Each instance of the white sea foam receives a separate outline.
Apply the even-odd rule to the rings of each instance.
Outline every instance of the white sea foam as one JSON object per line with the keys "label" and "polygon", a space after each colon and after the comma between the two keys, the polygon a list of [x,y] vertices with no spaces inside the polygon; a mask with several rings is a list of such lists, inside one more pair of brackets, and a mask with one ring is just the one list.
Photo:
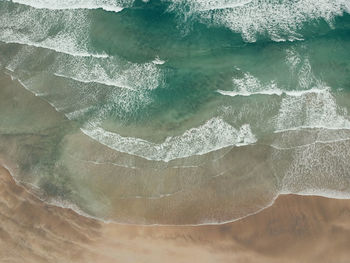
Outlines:
{"label": "white sea foam", "polygon": [[[147,63],[132,63],[121,58],[115,57],[104,58],[86,57],[74,57],[64,54],[55,54],[54,59],[50,59],[49,64],[43,64],[42,69],[43,72],[67,79],[67,81],[72,80],[86,84],[86,86],[96,85],[94,92],[97,96],[102,93],[98,90],[104,91],[99,84],[117,88],[127,89],[132,91],[151,90],[161,86],[163,82],[163,70],[151,62]],[[30,62],[36,59],[36,48],[24,46],[9,60],[6,67],[12,71],[20,71],[23,69],[29,70],[34,65]],[[71,94],[66,94],[70,97],[75,93],[84,88],[83,85],[75,85],[74,89],[70,90]],[[50,54],[45,52],[42,56],[44,60]]]}
{"label": "white sea foam", "polygon": [[350,199],[350,192],[346,191],[330,190],[331,189],[309,189],[297,192],[290,192],[286,191],[279,193],[282,194],[295,194],[305,196],[320,196],[328,198],[341,199]]}
{"label": "white sea foam", "polygon": [[293,130],[320,128],[325,129],[350,129],[350,120],[346,108],[339,108],[331,92],[331,88],[315,77],[308,58],[301,59],[300,55],[295,50],[287,50],[286,63],[290,68],[290,72],[297,80],[295,90],[284,90],[277,87],[276,83],[272,81],[266,84],[261,81],[249,73],[245,73],[242,78],[234,78],[233,82],[235,89],[231,91],[217,90],[220,94],[233,97],[237,96],[266,95],[273,95],[282,96],[282,99],[279,111],[275,119],[275,133]]}
{"label": "white sea foam", "polygon": [[160,59],[158,56],[151,62],[158,65],[161,65],[165,63],[165,61]]}
{"label": "white sea foam", "polygon": [[243,77],[244,78],[233,78],[233,82],[235,89],[235,91],[226,91],[218,90],[219,93],[223,95],[236,96],[238,95],[243,96],[248,96],[256,94],[276,95],[280,95],[283,93],[282,92],[273,81],[272,81],[266,85],[264,85],[255,77],[249,73],[245,73]]}
{"label": "white sea foam", "polygon": [[283,98],[279,112],[276,121],[276,126],[277,130],[274,132],[279,132],[289,130],[295,130],[303,128],[315,128],[338,129],[350,129],[350,121],[346,109],[339,109],[334,98],[329,91],[327,92],[307,94],[297,97],[289,97]]}
{"label": "white sea foam", "polygon": [[320,195],[328,197],[341,198],[350,198],[350,187],[348,179],[350,166],[348,161],[350,157],[349,144],[349,140],[337,140],[339,141],[310,144],[309,146],[294,148],[290,153],[291,162],[286,171],[282,181],[282,193],[297,193],[305,195]]}
{"label": "white sea foam", "polygon": [[[98,58],[108,57],[105,53],[99,54],[89,51],[89,22],[86,12],[70,11],[48,12],[44,10],[33,9],[31,8],[26,9],[20,8],[5,8],[0,8],[0,41],[7,43],[14,43],[31,46],[49,49],[57,52],[64,53],[74,56],[93,57],[100,57]],[[59,26],[61,30],[54,29]]]}
{"label": "white sea foam", "polygon": [[[162,69],[150,62],[142,64],[132,63],[115,57],[105,58],[98,58],[74,57],[63,54],[55,54],[54,58],[50,57],[50,52],[43,53],[42,60],[46,62],[46,58],[49,58],[49,64],[43,63],[41,68],[31,62],[36,59],[37,51],[35,48],[25,46],[20,49],[7,63],[6,67],[12,71],[12,75],[24,80],[23,86],[24,86],[37,96],[41,96],[58,111],[63,112],[70,120],[80,120],[88,118],[88,120],[104,120],[112,115],[122,118],[127,114],[133,114],[151,103],[150,92],[147,92],[160,86],[163,78]],[[29,77],[22,72],[32,71],[34,65],[36,72]],[[50,84],[53,80],[55,83],[55,88]],[[52,75],[60,77],[55,79]]]}
{"label": "white sea foam", "polygon": [[[265,84],[261,83],[261,81],[249,73],[244,73],[243,78],[233,78],[233,82],[235,90],[231,91],[221,90],[216,91],[222,95],[235,97],[236,96],[241,96],[264,95],[275,95],[280,96],[284,94],[288,96],[299,97],[305,94],[312,93],[323,93],[329,90],[327,87],[322,89],[314,87],[309,89],[291,90],[285,90],[278,88],[277,84],[273,80],[269,83]],[[307,88],[304,84],[301,88]]]}
{"label": "white sea foam", "polygon": [[226,147],[231,146],[240,146],[255,143],[256,139],[252,132],[248,124],[244,125],[238,129],[236,129],[218,117],[209,120],[201,126],[188,130],[183,134],[179,136],[169,137],[162,143],[158,144],[137,138],[129,137],[124,137],[118,134],[107,131],[102,128],[91,123],[82,128],[83,132],[101,143],[113,149],[142,157],[146,159],[168,161],[179,158],[182,158],[194,155],[200,155]]}
{"label": "white sea foam", "polygon": [[260,95],[276,95],[281,96],[283,93],[283,91],[278,89],[270,89],[272,90],[267,89],[265,90],[253,92],[248,92],[246,91],[242,92],[232,91],[218,90],[216,91],[222,95],[234,97],[237,96],[243,96]]}
{"label": "white sea foam", "polygon": [[35,8],[42,9],[58,10],[67,9],[98,9],[100,8],[106,11],[119,12],[126,7],[130,7],[134,0],[64,0],[60,1],[54,0],[8,0],[15,3],[31,6]]}
{"label": "white sea foam", "polygon": [[316,88],[312,88],[308,90],[299,90],[289,91],[278,89],[267,89],[259,91],[253,92],[241,92],[231,91],[217,90],[217,92],[223,95],[234,97],[237,96],[241,96],[262,95],[276,95],[280,96],[284,94],[288,95],[289,96],[299,97],[305,94],[314,93],[322,93],[327,92],[328,88],[322,89]]}
{"label": "white sea foam", "polygon": [[[225,9],[230,8],[241,7],[253,1],[251,0],[193,0],[186,1],[189,6],[190,6],[192,11],[203,11],[214,10]],[[176,0],[172,2],[180,2]]]}
{"label": "white sea foam", "polygon": [[[350,129],[350,120],[346,108],[339,108],[331,92],[331,88],[321,81],[317,79],[313,73],[310,62],[307,58],[301,59],[300,55],[293,50],[287,50],[287,55],[286,59],[287,63],[290,67],[292,74],[296,74],[299,88],[306,90],[314,91],[316,92],[297,92],[298,96],[289,96],[283,98],[281,104],[278,116],[276,118],[276,132],[281,132],[289,130],[297,130],[307,128],[340,129]],[[291,95],[295,93],[293,90]]]}
{"label": "white sea foam", "polygon": [[273,40],[277,41],[296,40],[303,37],[297,32],[302,26],[303,23],[313,20],[323,19],[331,24],[335,16],[343,15],[343,12],[350,12],[350,2],[347,0],[273,0],[232,1],[229,5],[227,0],[208,1],[204,0],[174,0],[171,5],[170,9],[185,15],[186,19],[190,16],[194,16],[203,22],[213,25],[225,26],[235,32],[241,33],[245,41],[254,42],[259,34],[267,35]]}
{"label": "white sea foam", "polygon": [[73,79],[80,82],[89,83],[97,83],[105,85],[119,87],[134,90],[146,89],[151,90],[160,86],[162,82],[162,71],[154,63],[145,63],[141,64],[137,63],[132,63],[116,57],[111,57],[107,59],[83,58],[73,58],[61,56],[62,57],[57,57],[55,63],[49,68],[57,76],[59,76]]}
{"label": "white sea foam", "polygon": [[88,107],[80,109],[79,109],[66,114],[66,117],[71,120],[78,119],[81,117],[83,117],[91,108],[92,107]]}
{"label": "white sea foam", "polygon": [[[64,90],[70,98],[75,98],[80,94],[81,98],[73,107],[66,105],[74,111],[65,114],[70,119],[76,119],[84,116],[88,108],[92,107],[96,104],[99,105],[97,111],[95,108],[93,116],[89,117],[90,121],[98,120],[99,121],[104,120],[112,115],[122,117],[126,114],[134,112],[151,103],[151,99],[147,91],[154,89],[160,86],[162,81],[162,72],[153,63],[137,64],[124,61],[118,61],[103,60],[102,63],[97,59],[85,61],[84,57],[78,59],[62,60],[58,60],[57,64],[53,65],[49,70],[53,71],[56,76],[67,78],[69,88]],[[103,106],[99,101],[93,98],[99,98],[104,100]],[[66,100],[64,104],[68,101],[72,104],[72,100]],[[72,80],[76,80],[72,84]],[[93,87],[91,89],[86,87]],[[66,63],[61,62],[66,61]]]}
{"label": "white sea foam", "polygon": [[108,86],[118,87],[127,89],[134,90],[134,89],[129,86],[127,86],[120,82],[116,81],[112,81],[109,79],[102,79],[98,78],[94,79],[93,78],[85,79],[81,78],[81,76],[77,76],[71,75],[72,76],[62,74],[60,73],[53,73],[55,76],[65,78],[74,80],[79,82],[86,83],[93,83],[100,84]]}
{"label": "white sea foam", "polygon": [[[287,50],[286,62],[290,69],[292,75],[297,78],[299,88],[306,89],[320,89],[320,92],[310,93],[305,93],[298,97],[286,96],[282,100],[279,113],[276,117],[276,128],[275,133],[283,133],[283,143],[289,143],[289,139],[293,142],[294,146],[282,147],[275,147],[293,154],[289,157],[291,163],[283,178],[281,193],[293,193],[303,195],[315,195],[333,198],[344,199],[350,198],[349,186],[347,186],[347,179],[349,167],[348,162],[350,156],[349,145],[349,139],[350,119],[346,109],[338,106],[336,100],[333,96],[329,87],[315,76],[310,63],[307,57],[302,58],[299,53],[292,49]],[[301,145],[296,145],[294,134],[306,128],[311,140],[301,142]],[[291,134],[286,131],[293,131]]]}
{"label": "white sea foam", "polygon": [[[125,114],[131,114],[150,104],[152,100],[149,95],[149,91],[162,86],[163,80],[163,71],[153,63],[146,63],[142,64],[129,62],[117,57],[111,57],[106,59],[88,58],[84,58],[78,57],[72,58],[68,56],[56,56],[55,61],[47,70],[57,76],[67,78],[69,85],[73,88],[65,89],[68,97],[76,97],[79,93],[82,99],[72,108],[73,112],[65,113],[68,118],[74,118],[85,115],[80,109],[97,104],[99,109],[88,119],[91,121],[99,120],[104,120],[112,115],[123,118]],[[105,104],[101,105],[101,101],[96,101],[93,99],[88,99],[91,95],[99,100],[103,100]],[[68,80],[76,80],[73,83]],[[109,86],[108,89],[105,85]]]}

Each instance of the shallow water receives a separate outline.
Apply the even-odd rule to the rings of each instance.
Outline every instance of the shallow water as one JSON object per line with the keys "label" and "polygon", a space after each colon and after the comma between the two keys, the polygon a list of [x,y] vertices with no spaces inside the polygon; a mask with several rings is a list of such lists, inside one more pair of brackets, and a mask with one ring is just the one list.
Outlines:
{"label": "shallow water", "polygon": [[125,223],[150,224],[201,224],[227,222],[256,212],[267,206],[281,193],[316,194],[339,198],[350,198],[349,150],[350,128],[350,6],[347,0],[253,1],[200,1],[196,0],[148,1],[54,1],[0,0],[0,159],[12,169],[16,179],[26,184],[48,201],[72,206],[94,217]]}

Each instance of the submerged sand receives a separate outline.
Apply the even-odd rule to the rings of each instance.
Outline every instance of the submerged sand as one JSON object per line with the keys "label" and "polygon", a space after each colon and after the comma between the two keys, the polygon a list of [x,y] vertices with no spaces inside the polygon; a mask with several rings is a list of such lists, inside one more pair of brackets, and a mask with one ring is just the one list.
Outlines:
{"label": "submerged sand", "polygon": [[310,196],[284,195],[279,197],[272,206],[256,214],[228,224],[207,226],[140,226],[109,224],[84,217],[69,209],[48,205],[36,198],[22,187],[17,185],[7,170],[0,167],[0,262],[97,262],[101,263],[122,262],[224,262],[349,262],[350,254],[350,200],[341,200]]}

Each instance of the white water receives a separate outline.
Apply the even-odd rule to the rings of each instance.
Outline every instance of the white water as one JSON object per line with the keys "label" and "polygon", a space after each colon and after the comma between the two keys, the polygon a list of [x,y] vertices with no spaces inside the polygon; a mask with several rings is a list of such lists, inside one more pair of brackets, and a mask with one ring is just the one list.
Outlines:
{"label": "white water", "polygon": [[100,8],[106,11],[120,12],[122,10],[126,7],[130,7],[134,0],[63,0],[59,1],[55,0],[7,0],[16,3],[26,5],[36,8],[43,9],[57,10],[68,9],[98,9]]}
{"label": "white water", "polygon": [[[90,51],[89,44],[90,46],[89,32],[90,22],[87,13],[76,10],[63,10],[55,12],[49,12],[43,9],[23,8],[17,7],[13,9],[6,8],[0,9],[0,41],[7,43],[14,43],[36,47],[40,47],[75,56],[90,57],[95,57],[99,58],[108,57],[105,53],[99,54]],[[58,31],[55,29],[58,25],[62,29]]]}
{"label": "white water", "polygon": [[169,137],[162,143],[158,144],[149,142],[138,138],[128,137],[124,137],[118,134],[107,131],[93,124],[90,124],[82,128],[83,132],[101,143],[120,152],[123,152],[139,156],[149,160],[159,160],[167,162],[174,159],[188,157],[194,155],[200,155],[226,147],[231,146],[239,146],[251,144],[256,142],[256,138],[252,133],[249,125],[243,125],[238,130],[219,118],[214,118],[209,120],[201,126],[188,130],[183,134],[179,136]]}
{"label": "white water", "polygon": [[215,26],[224,26],[235,32],[240,33],[245,41],[254,43],[259,35],[266,35],[271,39],[278,42],[283,41],[294,41],[302,38],[298,31],[304,23],[316,20],[323,19],[331,25],[335,16],[341,15],[345,12],[350,13],[350,2],[347,0],[271,0],[234,1],[220,0],[215,1],[197,0],[173,0],[169,10],[185,15],[186,22],[189,17],[194,17],[205,23]]}

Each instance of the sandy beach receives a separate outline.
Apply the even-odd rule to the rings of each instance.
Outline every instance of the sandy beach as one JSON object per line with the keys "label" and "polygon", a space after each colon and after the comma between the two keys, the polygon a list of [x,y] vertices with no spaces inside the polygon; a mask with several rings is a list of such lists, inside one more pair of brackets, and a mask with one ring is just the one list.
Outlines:
{"label": "sandy beach", "polygon": [[279,197],[272,206],[255,215],[228,224],[205,226],[138,226],[104,223],[84,217],[69,209],[61,208],[45,204],[22,187],[16,184],[7,170],[0,167],[0,215],[1,219],[0,234],[0,262],[99,262],[103,263],[118,262],[190,262],[194,260],[201,262],[348,262],[350,255],[350,200],[340,200],[309,196],[285,195]]}

